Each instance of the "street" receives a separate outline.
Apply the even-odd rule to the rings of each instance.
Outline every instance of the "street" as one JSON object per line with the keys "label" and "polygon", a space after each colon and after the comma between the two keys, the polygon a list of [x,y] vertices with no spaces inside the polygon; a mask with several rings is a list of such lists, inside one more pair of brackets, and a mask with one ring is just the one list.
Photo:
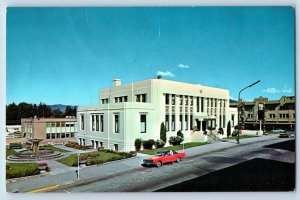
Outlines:
{"label": "street", "polygon": [[[230,167],[249,160],[259,158],[291,163],[295,163],[295,152],[287,151],[289,150],[268,148],[262,147],[267,145],[285,141],[291,139],[278,139],[276,136],[268,140],[264,140],[257,142],[250,142],[238,145],[234,145],[223,149],[205,153],[199,152],[193,155],[189,155],[181,162],[163,166],[160,168],[143,168],[139,166],[132,168],[128,167],[128,170],[125,169],[121,171],[116,170],[115,172],[108,175],[79,182],[59,187],[56,189],[50,191],[52,192],[65,192],[69,193],[78,192],[135,192],[144,191],[142,192],[154,191],[197,178],[210,173]],[[252,176],[253,179],[259,179],[259,177]],[[242,171],[235,172],[242,175]],[[220,184],[217,188],[223,188]],[[126,164],[121,167],[127,168]],[[200,187],[199,190],[192,190],[195,191],[201,191]],[[244,191],[248,191],[244,187]]]}

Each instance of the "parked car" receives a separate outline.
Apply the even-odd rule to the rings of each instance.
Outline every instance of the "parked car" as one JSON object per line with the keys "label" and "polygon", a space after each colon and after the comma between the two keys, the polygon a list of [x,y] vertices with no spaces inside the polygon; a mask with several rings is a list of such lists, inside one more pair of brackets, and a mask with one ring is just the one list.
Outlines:
{"label": "parked car", "polygon": [[180,162],[184,157],[185,159],[185,153],[183,152],[177,152],[173,150],[168,150],[170,151],[161,151],[157,152],[157,154],[153,157],[148,158],[143,160],[142,166],[146,167],[149,166],[155,166],[160,167],[165,164],[167,163]]}
{"label": "parked car", "polygon": [[279,135],[279,138],[289,138],[294,137],[294,133],[292,132],[288,132],[290,131],[284,133],[280,133]]}

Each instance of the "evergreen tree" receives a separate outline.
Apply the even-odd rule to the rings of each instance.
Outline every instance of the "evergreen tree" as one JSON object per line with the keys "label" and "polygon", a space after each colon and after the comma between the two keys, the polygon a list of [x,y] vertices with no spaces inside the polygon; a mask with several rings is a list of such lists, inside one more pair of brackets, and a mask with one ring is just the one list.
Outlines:
{"label": "evergreen tree", "polygon": [[227,136],[228,138],[231,134],[231,124],[229,119],[227,126]]}
{"label": "evergreen tree", "polygon": [[167,141],[166,134],[166,128],[163,122],[162,121],[160,128],[160,139],[164,141],[165,143]]}

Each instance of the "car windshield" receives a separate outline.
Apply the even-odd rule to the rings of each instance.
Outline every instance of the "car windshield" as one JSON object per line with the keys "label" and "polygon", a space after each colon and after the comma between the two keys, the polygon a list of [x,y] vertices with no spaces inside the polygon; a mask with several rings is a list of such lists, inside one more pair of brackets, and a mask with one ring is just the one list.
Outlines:
{"label": "car windshield", "polygon": [[164,156],[165,154],[165,152],[157,152],[156,156]]}

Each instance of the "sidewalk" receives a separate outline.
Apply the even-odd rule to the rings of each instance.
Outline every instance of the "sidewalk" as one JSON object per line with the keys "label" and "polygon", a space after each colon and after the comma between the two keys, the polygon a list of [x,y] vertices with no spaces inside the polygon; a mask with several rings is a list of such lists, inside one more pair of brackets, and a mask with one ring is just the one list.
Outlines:
{"label": "sidewalk", "polygon": [[[28,192],[36,189],[41,188],[58,185],[60,186],[69,184],[74,183],[80,181],[86,181],[90,179],[97,178],[105,177],[116,176],[121,173],[125,173],[128,171],[141,168],[140,164],[141,164],[143,159],[149,155],[142,154],[138,153],[137,157],[131,158],[124,160],[116,161],[95,166],[81,167],[79,172],[80,174],[80,180],[77,179],[76,173],[77,167],[68,167],[64,165],[53,160],[48,160],[49,166],[52,170],[51,172],[35,176],[15,179],[11,179],[6,181],[7,185],[7,192]],[[203,154],[214,151],[220,151],[223,149],[234,147],[238,145],[235,140],[231,141],[221,142],[186,149],[184,150],[188,158],[196,155]],[[269,141],[270,144],[274,143],[273,139],[278,138],[277,136],[260,136],[262,137],[249,138],[240,140],[240,145],[246,145],[250,143],[257,143],[261,141]],[[71,153],[75,153],[74,151]]]}

